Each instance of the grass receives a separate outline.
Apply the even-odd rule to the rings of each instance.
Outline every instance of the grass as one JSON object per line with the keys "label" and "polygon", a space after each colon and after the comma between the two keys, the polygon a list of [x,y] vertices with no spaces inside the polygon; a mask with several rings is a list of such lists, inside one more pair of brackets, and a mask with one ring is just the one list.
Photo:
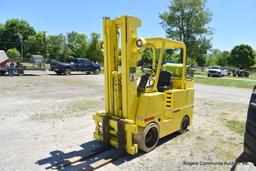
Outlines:
{"label": "grass", "polygon": [[229,129],[241,135],[243,135],[245,131],[245,122],[243,122],[235,120],[231,120],[227,122],[226,125]]}
{"label": "grass", "polygon": [[207,75],[207,72],[205,71],[196,70],[194,73],[194,75]]}
{"label": "grass", "polygon": [[242,80],[238,80],[223,78],[201,77],[196,77],[195,75],[194,79],[196,83],[206,84],[211,85],[228,86],[242,88],[249,88],[249,89],[253,88],[256,84],[256,78],[255,81],[248,80],[244,79]]}
{"label": "grass", "polygon": [[250,78],[256,79],[256,73],[252,73],[250,76]]}

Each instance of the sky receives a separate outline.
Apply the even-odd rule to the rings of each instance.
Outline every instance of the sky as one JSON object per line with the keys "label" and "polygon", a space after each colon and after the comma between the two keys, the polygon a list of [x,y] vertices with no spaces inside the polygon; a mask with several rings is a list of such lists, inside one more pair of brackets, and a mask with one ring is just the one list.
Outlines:
{"label": "sky", "polygon": [[[166,36],[165,32],[159,23],[160,23],[159,14],[168,10],[169,0],[163,0],[101,0],[42,0],[0,0],[1,4],[0,11],[0,23],[4,23],[7,19],[16,18],[23,19],[25,20],[38,31],[47,31],[48,35],[63,33],[74,31],[88,35],[93,32],[102,33],[102,17],[107,16],[112,18],[124,15],[136,16],[142,20],[142,26],[139,30],[139,37],[162,37]],[[208,0],[207,7],[213,14],[211,23],[209,24],[213,31],[212,42],[213,48],[217,48],[221,50],[231,50],[235,45],[242,44],[248,44],[255,48],[256,48],[256,0]]]}

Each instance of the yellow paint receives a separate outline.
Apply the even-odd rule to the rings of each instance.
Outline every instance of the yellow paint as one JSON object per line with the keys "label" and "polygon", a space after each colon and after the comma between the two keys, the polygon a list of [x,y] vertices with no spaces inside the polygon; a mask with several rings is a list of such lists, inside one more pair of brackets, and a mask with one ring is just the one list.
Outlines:
{"label": "yellow paint", "polygon": [[[141,26],[141,22],[138,18],[129,16],[123,16],[112,20],[107,18],[103,19],[104,47],[105,103],[105,112],[101,113],[97,113],[92,116],[96,126],[94,134],[94,138],[103,142],[103,135],[101,126],[104,114],[110,116],[109,126],[110,140],[110,144],[116,147],[118,146],[117,137],[118,130],[117,125],[117,120],[121,118],[125,121],[125,132],[126,152],[133,155],[138,152],[138,145],[133,143],[133,135],[137,133],[139,127],[146,127],[149,123],[154,122],[158,124],[160,131],[160,138],[170,134],[180,129],[180,125],[181,121],[185,115],[189,116],[190,124],[192,124],[192,119],[194,99],[194,85],[193,80],[186,79],[186,47],[184,43],[164,38],[146,38],[142,39],[137,36],[137,29]],[[182,74],[177,77],[173,77],[173,87],[163,92],[158,92],[157,88],[157,84],[162,66],[163,54],[165,49],[173,49],[176,48],[183,48],[183,58],[182,69]],[[152,64],[154,71],[152,77],[153,87],[147,87],[145,92],[138,96],[137,93],[137,81],[135,77],[136,73],[137,63],[141,58],[141,51],[147,47],[153,48],[153,57]],[[156,49],[160,49],[160,56],[156,67]],[[143,47],[136,47],[136,40],[141,39],[143,43]],[[118,66],[120,62],[122,66]]]}

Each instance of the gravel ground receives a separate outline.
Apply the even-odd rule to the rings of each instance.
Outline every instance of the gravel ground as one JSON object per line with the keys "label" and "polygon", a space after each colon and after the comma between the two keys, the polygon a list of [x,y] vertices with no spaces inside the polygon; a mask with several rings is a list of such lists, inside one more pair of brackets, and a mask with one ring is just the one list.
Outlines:
{"label": "gravel ground", "polygon": [[[31,72],[28,76],[18,77],[0,77],[0,90],[1,94],[0,101],[0,131],[0,171],[19,170],[45,170],[46,167],[61,159],[81,154],[82,150],[88,150],[93,146],[99,145],[92,137],[94,127],[94,123],[91,116],[94,112],[104,110],[104,86],[103,75],[81,75],[76,73],[71,76],[57,76],[53,73],[49,72]],[[196,84],[195,105],[193,123],[189,131],[181,135],[173,134],[160,141],[160,145],[153,151],[149,153],[140,153],[133,157],[128,155],[125,157],[100,169],[101,170],[171,170],[212,170],[226,170],[231,167],[230,162],[233,162],[242,151],[243,145],[243,136],[234,132],[225,126],[228,120],[234,120],[245,121],[251,90],[246,89],[223,87]],[[75,166],[69,167],[63,170],[77,170],[96,159],[79,163]],[[98,158],[105,157],[102,153]]]}

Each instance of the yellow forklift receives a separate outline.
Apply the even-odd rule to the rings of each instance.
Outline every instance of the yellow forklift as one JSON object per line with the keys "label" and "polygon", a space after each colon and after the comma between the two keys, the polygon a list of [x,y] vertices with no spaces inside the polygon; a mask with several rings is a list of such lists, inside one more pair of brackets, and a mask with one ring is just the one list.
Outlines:
{"label": "yellow forklift", "polygon": [[[104,18],[103,25],[104,40],[101,47],[104,51],[105,100],[105,111],[94,114],[93,119],[96,125],[94,136],[96,140],[103,142],[102,146],[97,147],[78,156],[73,157],[47,167],[47,169],[60,169],[72,164],[89,159],[96,155],[111,151],[111,146],[116,147],[118,151],[114,151],[106,159],[98,160],[82,170],[94,170],[122,157],[126,153],[133,155],[137,154],[139,149],[145,152],[149,152],[155,148],[159,139],[177,131],[181,133],[185,132],[188,126],[192,124],[192,119],[194,99],[194,86],[192,78],[188,76],[186,61],[186,47],[184,43],[164,38],[139,38],[137,35],[137,29],[141,26],[141,22],[138,18],[129,16],[124,16],[114,19]],[[152,63],[151,72],[144,73],[140,78],[138,77],[141,73],[138,68],[138,62],[142,60],[142,53],[145,48],[150,48],[152,51]],[[181,49],[181,62],[177,64],[171,63],[167,63],[163,64],[163,58],[166,49]]]}
{"label": "yellow forklift", "polygon": [[[192,124],[192,118],[194,102],[194,83],[191,77],[188,76],[186,61],[186,48],[185,43],[164,38],[139,38],[137,34],[137,29],[141,26],[141,22],[138,18],[130,16],[123,16],[112,20],[109,18],[104,18],[103,27],[104,40],[102,46],[104,50],[104,65],[105,87],[105,111],[94,114],[92,119],[95,121],[96,127],[94,134],[95,139],[101,141],[106,145],[110,145],[118,148],[120,154],[128,153],[132,155],[136,154],[139,149],[146,152],[153,150],[156,146],[159,139],[177,131],[181,133],[185,132],[188,126]],[[143,74],[139,79],[140,74],[137,63],[142,59],[142,53],[145,48],[149,48],[153,51],[152,64],[152,72]],[[163,58],[164,54],[167,49],[181,49],[181,62],[177,64],[171,63],[163,64]]]}

